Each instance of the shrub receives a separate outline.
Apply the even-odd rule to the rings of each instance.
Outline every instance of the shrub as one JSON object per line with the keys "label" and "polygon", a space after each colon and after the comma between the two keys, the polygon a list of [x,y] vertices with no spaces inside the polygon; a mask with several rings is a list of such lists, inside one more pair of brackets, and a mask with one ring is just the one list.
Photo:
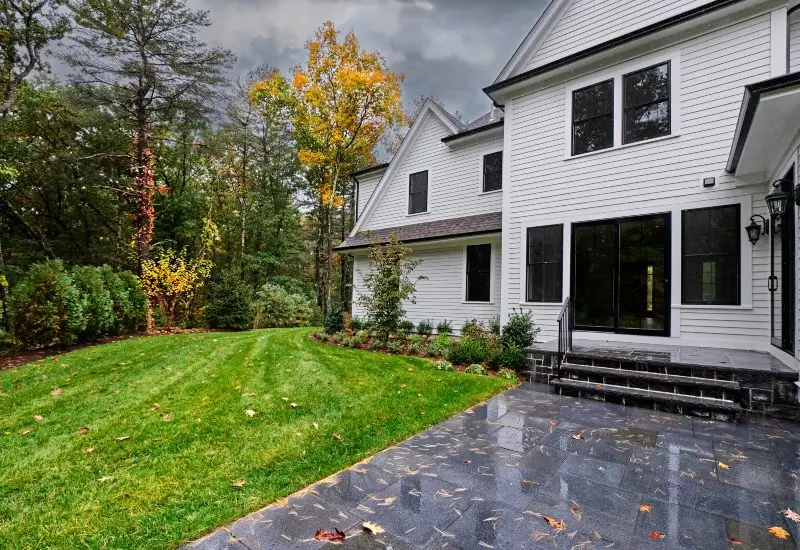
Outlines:
{"label": "shrub", "polygon": [[408,344],[407,350],[408,354],[413,355],[423,355],[424,349],[422,343],[414,343],[412,342]]}
{"label": "shrub", "polygon": [[115,315],[111,293],[104,283],[104,279],[100,268],[84,266],[76,266],[71,271],[71,277],[75,286],[79,293],[79,297],[86,321],[85,329],[79,334],[79,340],[94,340],[109,335],[113,330],[115,322]]}
{"label": "shrub", "polygon": [[331,337],[333,343],[337,345],[341,344],[346,336],[341,332],[335,332]]}
{"label": "shrub", "polygon": [[532,312],[514,309],[509,317],[508,321],[503,328],[502,335],[503,342],[508,345],[512,345],[522,349],[529,347],[532,343],[536,335],[539,331],[534,325],[533,316]]}
{"label": "shrub", "polygon": [[188,259],[185,249],[179,253],[170,248],[151,259],[145,260],[142,264],[142,270],[141,279],[142,287],[154,305],[158,305],[163,312],[165,323],[170,326],[177,320],[184,318],[188,312],[196,292],[202,288],[211,272],[212,264],[209,260],[202,258]]}
{"label": "shrub", "polygon": [[436,357],[442,354],[440,353],[439,349],[436,346],[432,344],[433,345],[428,346],[427,351],[426,349],[427,353],[430,357]]}
{"label": "shrub", "polygon": [[386,347],[388,353],[393,354],[403,354],[404,348],[402,342],[396,341],[389,341]]}
{"label": "shrub", "polygon": [[406,319],[399,322],[397,327],[399,331],[402,331],[406,333],[409,333],[413,331],[415,327],[414,328],[414,323],[411,321]]}
{"label": "shrub", "polygon": [[469,374],[482,375],[487,375],[486,369],[480,364],[470,364],[464,371]]}
{"label": "shrub", "polygon": [[312,286],[292,277],[279,275],[277,276],[268,277],[267,283],[273,286],[278,286],[283,288],[290,294],[300,295],[313,300],[315,294]]}
{"label": "shrub", "polygon": [[328,334],[322,329],[320,329],[313,332],[312,335],[314,338],[319,340],[323,342],[326,342],[328,338]]}
{"label": "shrub", "polygon": [[446,335],[451,335],[453,332],[452,323],[445,319],[437,324],[436,329],[437,334]]}
{"label": "shrub", "polygon": [[508,368],[501,368],[498,372],[498,377],[509,380],[517,380],[518,377],[515,371]]}
{"label": "shrub", "polygon": [[253,327],[253,295],[252,288],[234,276],[224,276],[219,280],[212,283],[209,287],[209,292],[204,314],[207,323],[210,328],[238,330],[246,330]]}
{"label": "shrub", "polygon": [[428,320],[418,322],[420,323],[417,326],[417,333],[427,336],[431,335],[433,332],[433,325],[432,321]]}
{"label": "shrub", "polygon": [[523,370],[526,365],[524,353],[522,349],[512,344],[506,343],[495,351],[491,356],[489,360],[489,366],[493,369],[508,368],[517,371]]}
{"label": "shrub", "polygon": [[448,361],[444,360],[439,360],[441,361],[437,361],[434,365],[435,369],[439,371],[453,371],[453,364]]}
{"label": "shrub", "polygon": [[453,344],[453,340],[449,335],[445,334],[438,334],[435,338],[431,347],[435,351],[431,355],[433,356],[444,355],[452,348]]}
{"label": "shrub", "polygon": [[477,319],[473,319],[466,322],[462,327],[460,335],[470,337],[482,335],[486,332],[486,328]]}
{"label": "shrub", "polygon": [[324,325],[325,331],[329,333],[336,333],[345,329],[343,311],[341,305],[337,303],[338,304],[330,304],[329,309],[325,316]]}
{"label": "shrub", "polygon": [[365,344],[369,339],[369,333],[364,330],[359,330],[354,334],[353,338],[357,345],[358,346]]}
{"label": "shrub", "polygon": [[345,337],[343,340],[343,344],[348,347],[352,348],[356,348],[360,345],[359,344],[356,338],[354,336],[352,337]]}
{"label": "shrub", "polygon": [[500,316],[493,316],[488,323],[488,331],[495,335],[500,337],[501,331]]}
{"label": "shrub", "polygon": [[24,277],[13,288],[10,298],[10,307],[16,335],[23,345],[30,348],[70,345],[76,343],[86,327],[86,319],[83,309],[79,292],[66,272],[60,260],[31,265]]}
{"label": "shrub", "polygon": [[147,328],[148,298],[144,291],[138,278],[132,273],[128,271],[117,272],[117,274],[127,293],[127,304],[122,308],[118,308],[118,304],[115,301],[115,309],[121,317],[121,322],[125,332],[134,332],[143,330]]}
{"label": "shrub", "polygon": [[369,349],[373,351],[379,351],[383,349],[383,345],[381,341],[377,339],[375,339],[369,344]]}
{"label": "shrub", "polygon": [[490,355],[490,348],[486,340],[477,338],[464,337],[457,345],[451,348],[447,354],[447,359],[453,363],[466,365],[476,363],[482,363],[488,359]]}
{"label": "shrub", "polygon": [[[314,305],[311,299],[305,296],[296,294],[290,294],[282,287],[266,284],[257,292],[254,304],[255,317],[253,323],[254,328],[271,328],[309,326],[314,313]],[[338,326],[328,323],[326,317],[325,331],[331,335],[344,329],[340,310],[339,309]]]}
{"label": "shrub", "polygon": [[355,331],[357,331],[362,330],[366,328],[365,323],[357,317],[353,316],[350,320],[350,328]]}
{"label": "shrub", "polygon": [[426,340],[427,339],[423,336],[418,334],[412,334],[409,338],[409,344],[420,345],[422,345]]}

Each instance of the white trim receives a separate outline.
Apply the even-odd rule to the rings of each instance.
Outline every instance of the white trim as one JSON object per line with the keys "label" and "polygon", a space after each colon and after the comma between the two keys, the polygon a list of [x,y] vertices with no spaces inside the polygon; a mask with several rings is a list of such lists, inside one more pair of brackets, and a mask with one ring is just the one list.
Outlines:
{"label": "white trim", "polygon": [[[486,242],[476,242],[465,244],[462,249],[462,290],[461,294],[462,298],[461,304],[493,305],[495,302],[496,253],[497,245],[493,240]],[[488,245],[490,246],[490,287],[489,291],[490,297],[490,301],[468,301],[467,298],[467,249],[472,246]]]}
{"label": "white trim", "polygon": [[[385,191],[405,157],[415,141],[418,134],[424,126],[429,115],[433,114],[454,134],[460,131],[447,116],[443,114],[440,107],[433,100],[428,99],[406,135],[398,151],[390,163],[365,206],[362,214],[356,221],[349,236],[353,236],[361,231],[375,207],[380,201]],[[408,210],[406,207],[406,215]]]}
{"label": "white trim", "polygon": [[[569,160],[664,140],[680,137],[681,131],[681,109],[680,94],[681,86],[680,49],[673,48],[642,56],[604,70],[595,72],[571,81],[565,88],[565,123],[564,127],[565,145],[564,159]],[[623,98],[624,94],[623,76],[638,70],[654,66],[668,61],[670,65],[670,134],[632,143],[623,143]],[[613,145],[605,149],[572,155],[572,102],[573,92],[609,80],[613,80],[613,95],[614,111],[613,116],[614,132]]]}
{"label": "white trim", "polygon": [[[488,195],[502,192],[503,190],[502,185],[504,184],[505,156],[502,146],[498,148],[493,148],[477,154],[479,158],[479,195]],[[503,162],[501,166],[502,173],[501,174],[501,188],[493,191],[483,191],[485,180],[485,157],[492,154],[496,154],[497,153],[503,153]]]}
{"label": "white trim", "polygon": [[502,232],[501,240],[502,244],[501,269],[500,322],[506,324],[508,316],[508,301],[510,278],[508,274],[510,270],[509,253],[510,235],[508,230],[510,221],[511,207],[510,199],[512,182],[511,177],[511,157],[512,145],[511,134],[514,106],[516,102],[512,100],[507,102],[505,108],[505,122],[503,138],[503,172],[502,179],[503,183],[502,206],[502,227],[507,230]]}
{"label": "white trim", "polygon": [[783,75],[787,73],[789,64],[788,54],[789,50],[788,37],[788,11],[785,6],[774,10],[770,14],[770,29],[771,40],[770,44],[771,50],[770,60],[772,77]]}

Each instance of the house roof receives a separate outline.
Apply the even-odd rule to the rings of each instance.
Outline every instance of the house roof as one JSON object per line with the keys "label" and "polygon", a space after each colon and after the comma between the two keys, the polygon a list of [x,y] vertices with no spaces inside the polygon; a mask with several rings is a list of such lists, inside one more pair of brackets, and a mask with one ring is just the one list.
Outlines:
{"label": "house roof", "polygon": [[444,143],[448,143],[477,134],[497,128],[502,128],[504,125],[504,114],[502,110],[493,107],[489,112],[466,124],[464,130],[458,133],[446,137],[441,140]]}
{"label": "house roof", "polygon": [[406,244],[456,237],[460,237],[500,232],[502,228],[502,211],[488,214],[477,215],[453,219],[449,219],[368,231],[361,231],[348,238],[340,245],[336,247],[336,251],[342,251],[366,248],[375,242],[382,243],[388,242],[390,235],[396,234],[401,241]]}
{"label": "house roof", "polygon": [[375,165],[350,173],[351,177],[357,180],[361,177],[377,172],[384,171],[389,167],[389,163],[382,163],[384,164]]}

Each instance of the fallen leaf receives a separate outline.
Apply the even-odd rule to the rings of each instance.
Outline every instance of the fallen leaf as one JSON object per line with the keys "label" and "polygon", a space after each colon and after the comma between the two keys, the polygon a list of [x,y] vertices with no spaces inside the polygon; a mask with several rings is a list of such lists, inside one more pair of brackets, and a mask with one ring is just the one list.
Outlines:
{"label": "fallen leaf", "polygon": [[102,483],[103,483],[111,481],[114,479],[112,476],[103,476],[97,480]]}
{"label": "fallen leaf", "polygon": [[340,434],[334,432],[333,434],[332,432],[332,437],[338,441],[340,441],[341,442],[343,440],[341,435],[338,435]]}
{"label": "fallen leaf", "polygon": [[83,449],[83,453],[85,454],[89,454],[95,451],[95,448],[93,447],[88,447]]}
{"label": "fallen leaf", "polygon": [[545,516],[541,516],[545,521],[558,532],[562,532],[566,529],[566,525],[562,522],[552,518]]}
{"label": "fallen leaf", "polygon": [[800,522],[800,514],[799,514],[791,509],[792,508],[788,508],[782,513],[789,519],[790,519],[795,522]]}
{"label": "fallen leaf", "polygon": [[82,436],[88,434],[90,430],[90,428],[85,426],[83,427],[82,427],[78,430],[78,434]]}
{"label": "fallen leaf", "polygon": [[161,415],[161,419],[165,422],[169,422],[173,420],[173,414],[171,413],[166,413]]}
{"label": "fallen leaf", "polygon": [[245,414],[246,416],[251,418],[255,416],[256,414],[255,410],[249,409],[245,411]]}
{"label": "fallen leaf", "polygon": [[154,403],[153,407],[155,410],[159,410],[161,408],[161,404],[159,403]]}
{"label": "fallen leaf", "polygon": [[526,479],[523,479],[522,482],[526,485],[539,484],[535,481]]}
{"label": "fallen leaf", "polygon": [[651,505],[643,504],[639,506],[639,511],[642,512],[650,512],[652,511],[652,507]]}
{"label": "fallen leaf", "polygon": [[719,461],[720,462],[717,462],[718,467],[724,470],[726,470],[730,469],[730,466],[727,464],[723,462]]}
{"label": "fallen leaf", "polygon": [[326,541],[331,542],[335,544],[341,544],[345,539],[345,534],[341,531],[335,528],[334,532],[330,532],[320,529],[315,533],[314,538],[319,541]]}
{"label": "fallen leaf", "polygon": [[34,417],[33,415],[33,419],[38,422],[42,422],[44,420],[43,416],[39,415],[35,415]]}
{"label": "fallen leaf", "polygon": [[115,440],[120,442],[129,439],[130,437],[129,435],[125,435],[125,436],[116,437]]}
{"label": "fallen leaf", "polygon": [[581,511],[579,505],[574,501],[573,500],[570,504],[570,509],[577,521],[581,521]]}
{"label": "fallen leaf", "polygon": [[378,506],[388,506],[392,504],[396,501],[396,497],[388,497],[384,499],[383,498],[382,502],[378,503]]}
{"label": "fallen leaf", "polygon": [[371,522],[364,522],[361,527],[366,531],[367,531],[374,535],[380,534],[386,531],[379,525],[375,523]]}
{"label": "fallen leaf", "polygon": [[412,367],[408,367],[408,372],[412,372],[413,370],[413,368]]}
{"label": "fallen leaf", "polygon": [[319,429],[319,427],[318,423],[314,422],[313,424],[312,422],[312,426],[315,428],[313,429]]}
{"label": "fallen leaf", "polygon": [[238,479],[232,482],[232,484],[233,487],[239,488],[243,487],[246,483],[246,480],[242,479]]}
{"label": "fallen leaf", "polygon": [[298,405],[295,403],[291,403],[291,407],[293,408],[297,408]]}
{"label": "fallen leaf", "polygon": [[282,399],[283,401],[288,402],[289,400],[289,398],[287,397],[282,397]]}
{"label": "fallen leaf", "polygon": [[401,389],[407,388],[407,384],[402,384],[401,383],[400,388],[403,388]]}
{"label": "fallen leaf", "polygon": [[575,440],[583,440],[585,439],[583,435],[578,433],[579,434],[573,434],[572,437]]}
{"label": "fallen leaf", "polygon": [[665,538],[665,535],[661,533],[655,532],[650,532],[647,536],[651,539],[659,540]]}
{"label": "fallen leaf", "polygon": [[31,433],[32,431],[31,429],[27,429],[20,432],[20,435],[27,435]]}
{"label": "fallen leaf", "polygon": [[781,527],[777,526],[773,526],[768,529],[768,532],[774,536],[781,539],[785,539],[789,538],[790,534],[786,530]]}
{"label": "fallen leaf", "polygon": [[735,538],[733,538],[729,540],[732,545],[741,545],[742,543],[741,541]]}
{"label": "fallen leaf", "polygon": [[58,397],[62,395],[63,391],[63,390],[59,388],[54,388],[50,393],[50,395],[54,397]]}

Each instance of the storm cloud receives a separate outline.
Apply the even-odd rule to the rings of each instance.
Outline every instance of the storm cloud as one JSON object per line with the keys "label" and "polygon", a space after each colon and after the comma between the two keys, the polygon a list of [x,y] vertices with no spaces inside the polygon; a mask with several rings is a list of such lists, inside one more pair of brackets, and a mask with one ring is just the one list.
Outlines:
{"label": "storm cloud", "polygon": [[236,72],[243,74],[256,67],[266,65],[286,71],[304,60],[304,44],[323,21],[332,20],[340,31],[354,31],[365,48],[382,52],[392,70],[405,74],[403,93],[407,102],[421,95],[437,95],[449,110],[456,111],[467,121],[489,110],[489,99],[481,93],[481,88],[491,83],[547,5],[548,0],[187,0],[192,8],[209,10],[212,26],[203,31],[202,38],[210,44],[230,49],[238,57]]}

